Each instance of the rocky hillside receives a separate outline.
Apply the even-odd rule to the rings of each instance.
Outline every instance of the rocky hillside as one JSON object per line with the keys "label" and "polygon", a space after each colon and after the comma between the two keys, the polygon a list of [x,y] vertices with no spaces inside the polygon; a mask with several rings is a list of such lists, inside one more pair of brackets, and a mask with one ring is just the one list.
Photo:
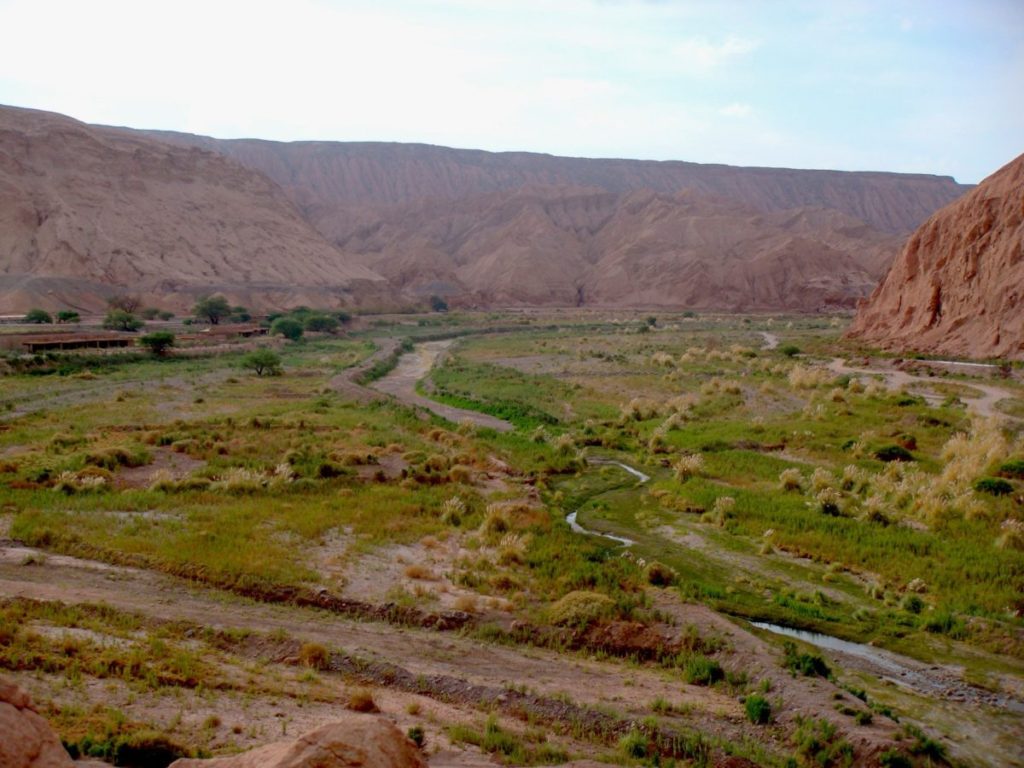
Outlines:
{"label": "rocky hillside", "polygon": [[226,140],[169,132],[146,132],[152,136],[183,145],[215,150],[271,177],[314,222],[340,208],[365,205],[402,204],[426,198],[457,199],[536,185],[597,188],[618,194],[642,189],[669,195],[685,190],[727,199],[763,212],[808,207],[827,207],[867,222],[877,230],[890,233],[909,233],[937,209],[955,200],[970,188],[947,177],[907,174],[745,167],[680,162],[573,158],[521,152],[496,153],[416,144]]}
{"label": "rocky hillside", "polygon": [[234,301],[258,308],[302,303],[326,305],[355,302],[360,296],[381,291],[382,279],[329,244],[301,215],[283,192],[263,175],[215,153],[163,143],[141,135],[90,126],[56,114],[4,107],[0,109],[0,306],[3,312],[20,312],[30,307],[99,309],[112,291],[140,293],[151,303],[178,309],[189,306],[197,293],[221,291]]}
{"label": "rocky hillside", "polygon": [[736,203],[684,192],[669,196],[646,191],[617,194],[596,189],[533,187],[452,201],[434,200],[399,207],[377,216],[365,210],[358,216],[341,216],[325,222],[344,251],[362,255],[365,264],[408,292],[421,295],[437,293],[479,305],[540,304],[603,306],[652,306],[753,310],[813,310],[852,306],[875,286],[900,244],[899,237],[881,234],[860,221],[831,210],[814,209],[761,213]]}
{"label": "rocky hillside", "polygon": [[975,357],[998,357],[1024,360],[1024,154],[990,176],[964,198],[936,213],[912,235],[883,281],[859,311],[850,336],[889,348]]}

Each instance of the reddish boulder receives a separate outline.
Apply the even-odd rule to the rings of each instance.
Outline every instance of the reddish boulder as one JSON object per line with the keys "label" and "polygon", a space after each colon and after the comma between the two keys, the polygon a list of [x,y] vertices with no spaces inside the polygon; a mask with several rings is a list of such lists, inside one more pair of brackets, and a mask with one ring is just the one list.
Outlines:
{"label": "reddish boulder", "polygon": [[72,768],[74,764],[58,738],[46,721],[35,709],[28,694],[13,683],[0,679],[0,739],[0,765],[4,768]]}

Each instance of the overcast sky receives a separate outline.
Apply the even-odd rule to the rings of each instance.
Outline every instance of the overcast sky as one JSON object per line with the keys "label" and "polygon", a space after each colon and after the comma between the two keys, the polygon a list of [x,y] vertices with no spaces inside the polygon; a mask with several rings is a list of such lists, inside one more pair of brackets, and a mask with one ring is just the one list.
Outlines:
{"label": "overcast sky", "polygon": [[940,173],[974,183],[1024,151],[1024,0],[826,0],[749,2],[669,0],[292,0],[284,1],[0,0],[0,103],[54,110],[89,122],[178,130],[223,137],[421,142],[495,150],[526,150],[578,156],[672,159],[733,164]]}

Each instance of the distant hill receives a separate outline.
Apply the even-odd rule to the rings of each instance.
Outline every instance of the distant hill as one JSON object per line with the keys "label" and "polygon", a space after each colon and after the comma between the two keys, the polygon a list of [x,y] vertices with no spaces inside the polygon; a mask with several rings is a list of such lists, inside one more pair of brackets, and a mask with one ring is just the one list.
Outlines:
{"label": "distant hill", "polygon": [[131,290],[162,306],[185,309],[199,292],[222,291],[235,302],[260,309],[291,305],[380,305],[419,301],[435,292],[462,306],[539,305],[814,311],[852,305],[871,290],[913,227],[970,188],[938,176],[735,167],[676,162],[566,158],[526,153],[493,153],[419,145],[233,140],[89,125],[55,114],[0,106],[0,311],[17,312],[32,306],[98,309],[110,293]]}
{"label": "distant hill", "polygon": [[1024,360],[1024,154],[994,173],[963,198],[937,212],[914,233],[880,285],[860,309],[849,335],[865,342],[899,350],[909,350],[975,357],[999,357]]}
{"label": "distant hill", "polygon": [[380,291],[384,280],[328,243],[301,215],[280,189],[263,175],[215,153],[168,144],[141,135],[90,126],[57,114],[6,107],[0,109],[0,305],[5,313],[23,311],[29,307],[99,309],[111,293],[129,291],[162,306],[183,309],[200,293],[220,290],[236,302],[259,307],[304,303],[353,303],[353,290]]}
{"label": "distant hill", "polygon": [[763,212],[806,207],[831,208],[864,221],[882,233],[909,233],[939,208],[955,200],[971,188],[948,177],[917,174],[745,167],[673,161],[574,158],[522,152],[497,153],[417,144],[325,142],[305,141],[287,143],[249,139],[223,140],[172,132],[150,131],[146,135],[187,146],[197,146],[216,151],[260,171],[278,183],[314,223],[340,207],[404,204],[424,199],[460,199],[487,193],[538,185],[597,188],[616,193],[645,190],[672,195],[684,190],[733,201]]}

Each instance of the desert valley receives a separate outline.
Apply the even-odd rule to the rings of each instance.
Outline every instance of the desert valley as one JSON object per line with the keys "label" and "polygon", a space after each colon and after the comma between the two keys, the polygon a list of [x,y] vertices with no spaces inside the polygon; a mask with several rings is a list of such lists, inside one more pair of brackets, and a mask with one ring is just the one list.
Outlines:
{"label": "desert valley", "polygon": [[413,143],[233,139],[94,124],[52,112],[0,105],[0,767],[103,765],[192,768],[391,766],[1024,766],[1024,154],[974,185],[924,173],[812,170],[458,149]]}

